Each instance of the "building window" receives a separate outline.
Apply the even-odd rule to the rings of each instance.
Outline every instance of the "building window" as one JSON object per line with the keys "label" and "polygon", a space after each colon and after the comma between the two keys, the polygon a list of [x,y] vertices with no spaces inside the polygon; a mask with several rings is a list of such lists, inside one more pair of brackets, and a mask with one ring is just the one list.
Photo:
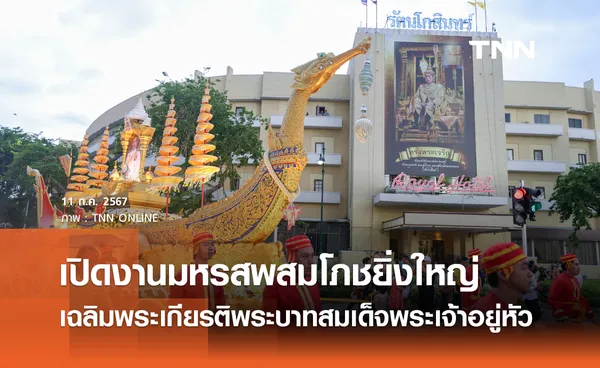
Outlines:
{"label": "building window", "polygon": [[316,109],[316,116],[329,116],[329,114],[325,106],[317,106]]}
{"label": "building window", "polygon": [[514,160],[514,150],[512,149],[508,149],[506,150],[507,152],[507,160]]}
{"label": "building window", "polygon": [[535,161],[543,161],[543,150],[534,150],[533,152],[533,156]]}
{"label": "building window", "polygon": [[545,197],[545,187],[535,187],[535,190],[539,190],[541,191],[541,195],[536,198],[540,199],[544,199]]}
{"label": "building window", "polygon": [[582,128],[582,121],[581,119],[569,118],[568,121],[569,127],[572,128]]}
{"label": "building window", "polygon": [[514,186],[509,186],[508,189],[508,197],[511,198],[512,198],[513,193],[516,187]]}
{"label": "building window", "polygon": [[535,114],[534,117],[534,123],[537,124],[550,124],[550,115],[539,114]]}
{"label": "building window", "polygon": [[322,222],[322,229],[320,221],[312,221],[307,219],[301,222],[297,222],[295,226],[288,230],[286,221],[281,221],[277,229],[277,238],[274,237],[275,231],[264,241],[270,244],[276,240],[284,241],[292,236],[302,234],[307,236],[311,239],[311,243],[316,249],[322,239],[320,251],[333,254],[337,256],[339,251],[350,250],[350,228],[349,223],[327,222]]}
{"label": "building window", "polygon": [[235,112],[236,117],[240,117],[242,115],[244,111],[244,107],[236,107]]}
{"label": "building window", "polygon": [[506,123],[510,123],[511,121],[511,114],[509,113],[505,113],[505,121]]}
{"label": "building window", "polygon": [[[534,246],[535,254],[538,263],[545,263],[550,264],[555,263],[559,263],[560,258],[563,254],[563,240],[537,239],[532,239]],[[529,247],[530,252],[531,251],[532,247]]]}
{"label": "building window", "polygon": [[578,154],[578,162],[579,164],[586,165],[587,163],[587,155],[585,154]]}
{"label": "building window", "polygon": [[319,192],[323,191],[323,181],[321,179],[317,179],[315,180],[314,181],[314,185],[313,189],[315,192]]}
{"label": "building window", "polygon": [[235,179],[234,180],[234,190],[239,190],[240,186],[240,180],[241,179],[237,178]]}
{"label": "building window", "polygon": [[323,153],[323,151],[325,147],[325,143],[323,142],[316,142],[315,145],[315,153],[319,154]]}
{"label": "building window", "polygon": [[[595,242],[587,242],[579,241],[577,248],[573,249],[567,248],[567,253],[574,253],[579,261],[581,265],[598,265],[597,250]],[[537,242],[536,245],[537,248]]]}

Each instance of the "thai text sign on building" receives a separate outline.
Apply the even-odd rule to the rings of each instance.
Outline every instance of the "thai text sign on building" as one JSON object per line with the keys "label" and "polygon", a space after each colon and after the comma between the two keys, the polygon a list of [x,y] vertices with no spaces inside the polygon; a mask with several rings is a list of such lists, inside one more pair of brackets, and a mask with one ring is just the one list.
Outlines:
{"label": "thai text sign on building", "polygon": [[488,176],[487,179],[476,177],[471,180],[466,179],[464,175],[456,178],[449,184],[444,184],[445,175],[441,174],[437,179],[423,180],[425,179],[412,178],[408,175],[402,173],[394,178],[391,185],[392,189],[399,189],[405,191],[411,191],[417,193],[425,192],[442,193],[450,194],[455,193],[459,194],[464,193],[475,194],[492,193],[496,191],[491,184],[492,176]]}
{"label": "thai text sign on building", "polygon": [[473,14],[469,14],[469,16],[465,18],[443,18],[441,13],[434,13],[432,17],[421,17],[422,12],[415,12],[412,17],[410,16],[400,16],[401,11],[397,10],[393,10],[391,15],[387,15],[386,25],[391,28],[404,29],[442,30],[467,31],[471,31]]}

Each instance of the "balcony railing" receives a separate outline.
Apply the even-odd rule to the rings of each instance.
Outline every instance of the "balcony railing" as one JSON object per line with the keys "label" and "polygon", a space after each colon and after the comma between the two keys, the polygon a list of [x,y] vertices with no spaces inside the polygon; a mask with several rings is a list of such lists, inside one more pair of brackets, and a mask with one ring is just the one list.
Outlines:
{"label": "balcony railing", "polygon": [[[343,120],[341,116],[305,116],[304,123],[305,128],[324,129],[341,129]],[[273,127],[281,127],[283,119],[283,115],[271,115],[270,122]]]}
{"label": "balcony railing", "polygon": [[[301,203],[308,203],[321,204],[321,191],[301,191],[298,197],[294,202]],[[323,195],[323,204],[339,204],[341,201],[341,194],[338,192],[324,192]],[[230,196],[235,192],[230,190],[225,190],[225,194],[221,188],[213,194],[213,200],[217,201]]]}
{"label": "balcony railing", "polygon": [[596,139],[596,134],[594,130],[592,129],[573,128],[569,127],[568,130],[569,139],[572,140],[593,141]]}
{"label": "balcony railing", "polygon": [[[331,153],[326,153],[325,156],[325,165],[327,166],[331,165],[332,166],[340,166],[342,162],[342,156],[341,154]],[[318,165],[318,162],[320,155],[319,153],[309,153],[307,154],[308,158],[308,164],[311,165]]]}
{"label": "balcony railing", "polygon": [[566,163],[562,162],[547,161],[529,160],[507,160],[507,172],[528,172],[551,173],[562,173],[566,172],[567,168]]}
{"label": "balcony railing", "polygon": [[505,129],[506,135],[523,136],[534,136],[557,137],[563,135],[563,126],[554,124],[544,124],[522,123],[505,123]]}
{"label": "balcony railing", "polygon": [[[298,197],[295,202],[300,203],[310,203],[321,204],[321,195],[322,195],[320,191],[301,191]],[[323,204],[339,204],[341,201],[341,196],[339,192],[323,192]]]}

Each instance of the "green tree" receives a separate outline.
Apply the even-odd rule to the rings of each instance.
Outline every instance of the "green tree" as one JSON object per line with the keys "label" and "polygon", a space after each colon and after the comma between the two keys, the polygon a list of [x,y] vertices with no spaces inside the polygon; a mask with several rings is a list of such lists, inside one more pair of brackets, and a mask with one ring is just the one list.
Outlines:
{"label": "green tree", "polygon": [[11,227],[20,228],[24,226],[33,227],[37,226],[36,213],[36,199],[33,185],[35,179],[27,175],[26,166],[39,170],[44,178],[51,200],[55,206],[62,207],[62,199],[65,193],[67,178],[60,163],[59,156],[70,153],[72,149],[75,153],[77,148],[65,143],[57,144],[53,141],[42,137],[41,133],[35,134],[25,132],[20,128],[14,128],[0,127],[0,224],[10,224]]}
{"label": "green tree", "polygon": [[594,164],[583,165],[573,168],[566,174],[561,175],[557,178],[553,193],[549,200],[555,202],[551,208],[550,214],[558,213],[560,222],[564,222],[570,220],[575,231],[569,238],[569,246],[576,246],[578,242],[577,231],[583,228],[587,230],[591,229],[589,219],[600,217],[600,163],[592,163]]}
{"label": "green tree", "polygon": [[[109,145],[109,151],[108,156],[110,160],[108,172],[112,172],[114,163],[121,158],[123,154],[122,147],[120,140],[121,134],[124,128],[124,119],[120,119],[119,121],[110,125],[109,131],[110,137],[114,137],[115,139],[112,144]],[[105,130],[101,130],[102,133]]]}
{"label": "green tree", "polygon": [[[177,122],[175,126],[178,130],[175,135],[179,139],[177,145],[179,149],[178,155],[185,157],[185,161],[182,165],[181,176],[189,165],[187,160],[192,154],[196,126],[202,99],[207,82],[210,86],[212,123],[214,127],[210,133],[216,136],[211,142],[217,149],[210,153],[219,159],[212,165],[222,168],[212,181],[205,186],[205,203],[209,203],[212,199],[212,195],[217,191],[224,188],[225,183],[228,179],[233,191],[234,180],[240,178],[237,169],[242,166],[248,165],[250,159],[257,163],[261,158],[263,151],[257,128],[253,127],[253,122],[258,120],[264,123],[264,119],[260,118],[250,111],[243,111],[240,115],[235,114],[225,92],[220,92],[214,88],[214,84],[202,75],[180,81],[173,81],[161,82],[151,93],[148,97],[153,102],[147,110],[153,125],[156,129],[150,150],[155,156],[159,150],[164,129],[164,124],[171,98],[174,97]],[[172,194],[168,212],[179,213],[182,209],[185,216],[200,206],[200,188],[191,189],[183,188],[178,192]]]}

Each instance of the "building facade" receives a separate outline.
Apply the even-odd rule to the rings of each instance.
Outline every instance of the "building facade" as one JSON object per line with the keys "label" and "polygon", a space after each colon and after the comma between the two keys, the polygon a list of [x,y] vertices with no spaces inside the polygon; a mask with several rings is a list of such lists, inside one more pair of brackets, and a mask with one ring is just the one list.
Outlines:
{"label": "building facade", "polygon": [[[573,165],[597,162],[599,158],[600,118],[600,92],[595,90],[593,80],[585,82],[583,88],[568,87],[561,83],[503,81],[502,59],[492,60],[487,54],[480,60],[474,58],[468,40],[496,38],[496,34],[402,30],[358,29],[354,43],[368,35],[372,37],[371,50],[350,62],[347,75],[336,75],[308,101],[304,144],[309,161],[300,181],[301,194],[294,204],[301,208],[300,222],[289,232],[284,221],[270,239],[282,240],[295,233],[306,233],[318,244],[322,230],[321,250],[337,254],[341,262],[357,262],[369,251],[392,249],[397,254],[421,251],[440,262],[464,255],[472,248],[484,249],[496,243],[511,241],[521,244],[521,228],[512,224],[510,192],[522,179],[527,187],[540,189],[544,194],[543,207],[536,220],[527,224],[527,254],[542,264],[556,263],[566,250],[566,240],[572,231],[569,223],[560,223],[557,215],[549,216],[549,201],[557,176],[566,173]],[[225,75],[211,78],[219,90],[226,91],[234,111],[251,110],[270,121],[276,132],[280,127],[293,82],[293,74],[265,72],[261,75],[236,75],[229,66]],[[576,251],[588,277],[600,277],[600,221],[593,219],[591,229],[580,233],[581,242]],[[90,126],[90,152],[94,151],[95,134],[109,124],[117,126],[122,118],[138,101],[137,95],[109,110]],[[363,105],[373,125],[372,134],[364,144],[354,136],[354,122],[360,118]],[[370,61],[373,81],[365,96],[365,80],[361,77],[367,57]],[[240,180],[233,185],[238,188],[253,174],[254,166],[239,168]],[[256,130],[266,146],[267,131],[257,123]],[[323,151],[325,165],[317,165]]]}

